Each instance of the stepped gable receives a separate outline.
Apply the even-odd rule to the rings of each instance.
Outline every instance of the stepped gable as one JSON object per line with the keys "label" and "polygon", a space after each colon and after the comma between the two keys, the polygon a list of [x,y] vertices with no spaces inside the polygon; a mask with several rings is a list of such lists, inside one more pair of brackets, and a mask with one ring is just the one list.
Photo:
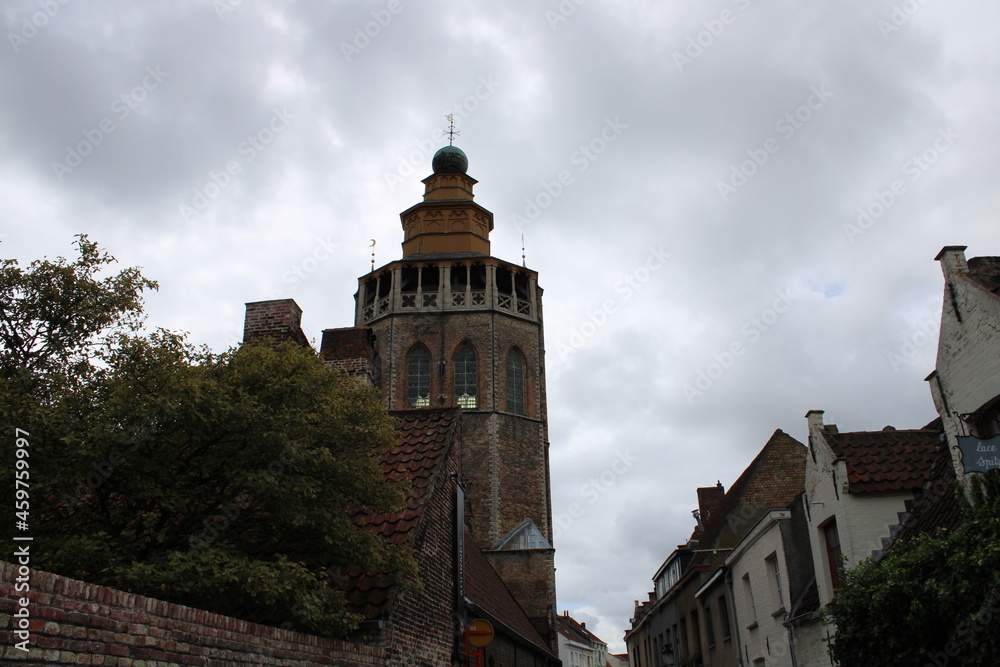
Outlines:
{"label": "stepped gable", "polygon": [[836,456],[844,460],[847,466],[850,493],[861,493],[910,490],[920,489],[929,478],[936,450],[940,442],[940,431],[928,429],[897,430],[888,425],[883,431],[839,433],[825,432],[824,437]]}
{"label": "stepped gable", "polygon": [[705,547],[712,545],[725,524],[725,515],[741,504],[765,507],[787,507],[801,493],[805,483],[806,447],[778,428],[762,449],[722,498],[713,503],[715,507],[710,516],[702,516],[704,528],[696,528],[691,537]]}
{"label": "stepped gable", "polygon": [[[391,412],[401,420],[397,427],[397,443],[379,458],[386,479],[408,479],[410,486],[405,508],[398,512],[386,514],[373,514],[357,513],[352,518],[356,524],[387,537],[393,544],[412,544],[422,515],[437,480],[438,475],[449,455],[455,455],[460,435],[460,410],[453,409],[423,409]],[[349,611],[362,614],[366,619],[374,619],[383,615],[395,592],[390,573],[365,573],[356,565],[348,568],[342,589],[347,595]]]}
{"label": "stepped gable", "polygon": [[535,628],[523,610],[477,546],[470,532],[466,528],[465,535],[465,595],[471,602],[475,612],[480,613],[493,623],[500,625],[502,628],[543,651],[550,656],[558,658]]}

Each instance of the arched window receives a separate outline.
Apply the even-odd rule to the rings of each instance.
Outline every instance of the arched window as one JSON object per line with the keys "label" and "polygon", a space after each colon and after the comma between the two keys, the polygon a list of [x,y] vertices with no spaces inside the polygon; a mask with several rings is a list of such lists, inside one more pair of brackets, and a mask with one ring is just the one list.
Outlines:
{"label": "arched window", "polygon": [[506,411],[514,414],[525,415],[524,398],[524,360],[520,352],[512,348],[508,353],[506,359]]}
{"label": "arched window", "polygon": [[412,349],[408,357],[407,366],[407,404],[409,408],[430,407],[430,355],[425,347],[418,345]]}
{"label": "arched window", "polygon": [[458,349],[455,355],[455,399],[458,406],[468,409],[473,409],[477,407],[477,375],[475,350],[467,343],[463,343]]}

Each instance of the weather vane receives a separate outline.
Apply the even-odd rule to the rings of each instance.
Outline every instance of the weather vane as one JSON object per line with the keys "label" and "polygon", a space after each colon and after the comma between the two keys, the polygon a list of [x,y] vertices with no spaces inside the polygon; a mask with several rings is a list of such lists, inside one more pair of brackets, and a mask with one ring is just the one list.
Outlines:
{"label": "weather vane", "polygon": [[374,271],[375,265],[375,252],[376,240],[371,238],[371,242],[370,246],[372,249],[371,257],[372,271]]}
{"label": "weather vane", "polygon": [[454,118],[454,114],[449,114],[444,117],[450,122],[449,128],[447,134],[449,138],[449,145],[453,145],[454,137],[460,134],[460,131],[455,131]]}

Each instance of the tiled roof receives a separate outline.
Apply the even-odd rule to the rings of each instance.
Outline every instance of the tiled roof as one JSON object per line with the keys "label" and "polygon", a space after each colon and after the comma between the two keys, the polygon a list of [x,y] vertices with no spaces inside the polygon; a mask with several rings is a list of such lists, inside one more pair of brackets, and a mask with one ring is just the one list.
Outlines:
{"label": "tiled roof", "polygon": [[1000,257],[975,257],[969,259],[967,263],[969,268],[969,277],[986,289],[996,294],[1000,295]]}
{"label": "tiled roof", "polygon": [[939,431],[923,429],[898,430],[887,427],[881,431],[841,433],[825,433],[824,437],[837,457],[846,460],[849,486],[851,493],[860,493],[911,490],[918,489],[928,480],[940,435]]}
{"label": "tiled roof", "polygon": [[491,622],[499,623],[509,632],[536,647],[548,655],[556,658],[515,599],[477,546],[471,534],[466,529],[465,536],[465,548],[466,596],[475,606],[477,610],[485,614]]}
{"label": "tiled roof", "polygon": [[741,504],[755,505],[765,507],[786,507],[804,490],[807,447],[778,428],[758,454],[725,494],[722,500],[713,499],[712,505],[716,508],[711,516],[702,516],[704,528],[696,528],[692,536],[704,547],[712,544],[724,526],[726,514]]}
{"label": "tiled roof", "polygon": [[956,493],[957,480],[951,454],[945,442],[940,442],[935,453],[930,479],[914,502],[911,511],[904,521],[896,539],[905,540],[922,532],[930,532],[940,528],[948,530],[958,527],[962,522],[962,512]]}
{"label": "tiled roof", "polygon": [[[411,485],[404,510],[388,514],[369,514],[359,513],[352,517],[356,524],[384,536],[393,544],[407,544],[411,543],[438,473],[448,456],[459,434],[460,414],[457,409],[424,409],[392,412],[400,421],[397,427],[397,442],[393,448],[379,458],[386,479],[407,478]],[[355,565],[346,572],[346,579],[342,588],[347,596],[349,611],[362,614],[366,619],[374,619],[383,615],[394,592],[390,573],[365,573]]]}

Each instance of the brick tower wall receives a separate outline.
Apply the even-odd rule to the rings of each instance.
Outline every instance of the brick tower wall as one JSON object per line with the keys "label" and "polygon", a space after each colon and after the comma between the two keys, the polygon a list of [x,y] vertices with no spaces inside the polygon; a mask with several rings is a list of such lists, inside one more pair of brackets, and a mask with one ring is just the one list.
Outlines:
{"label": "brick tower wall", "polygon": [[558,642],[556,634],[555,581],[554,549],[534,549],[536,550],[498,551],[486,551],[484,555],[507,586],[541,636],[547,641],[554,652],[558,653]]}
{"label": "brick tower wall", "polygon": [[324,330],[320,348],[321,355],[326,365],[374,386],[378,386],[378,371],[376,360],[374,333],[367,327],[349,327]]}
{"label": "brick tower wall", "polygon": [[[395,315],[371,324],[382,367],[382,387],[388,407],[393,410],[407,409],[407,354],[418,343],[424,344],[431,356],[431,407],[454,407],[454,354],[462,343],[469,342],[476,351],[479,380],[477,388],[478,408],[463,410],[464,453],[462,466],[473,514],[472,526],[476,541],[484,551],[495,548],[503,537],[526,518],[531,518],[550,542],[552,538],[549,490],[546,415],[541,327],[536,323],[488,311]],[[506,413],[506,351],[516,346],[525,360],[525,416]]]}

